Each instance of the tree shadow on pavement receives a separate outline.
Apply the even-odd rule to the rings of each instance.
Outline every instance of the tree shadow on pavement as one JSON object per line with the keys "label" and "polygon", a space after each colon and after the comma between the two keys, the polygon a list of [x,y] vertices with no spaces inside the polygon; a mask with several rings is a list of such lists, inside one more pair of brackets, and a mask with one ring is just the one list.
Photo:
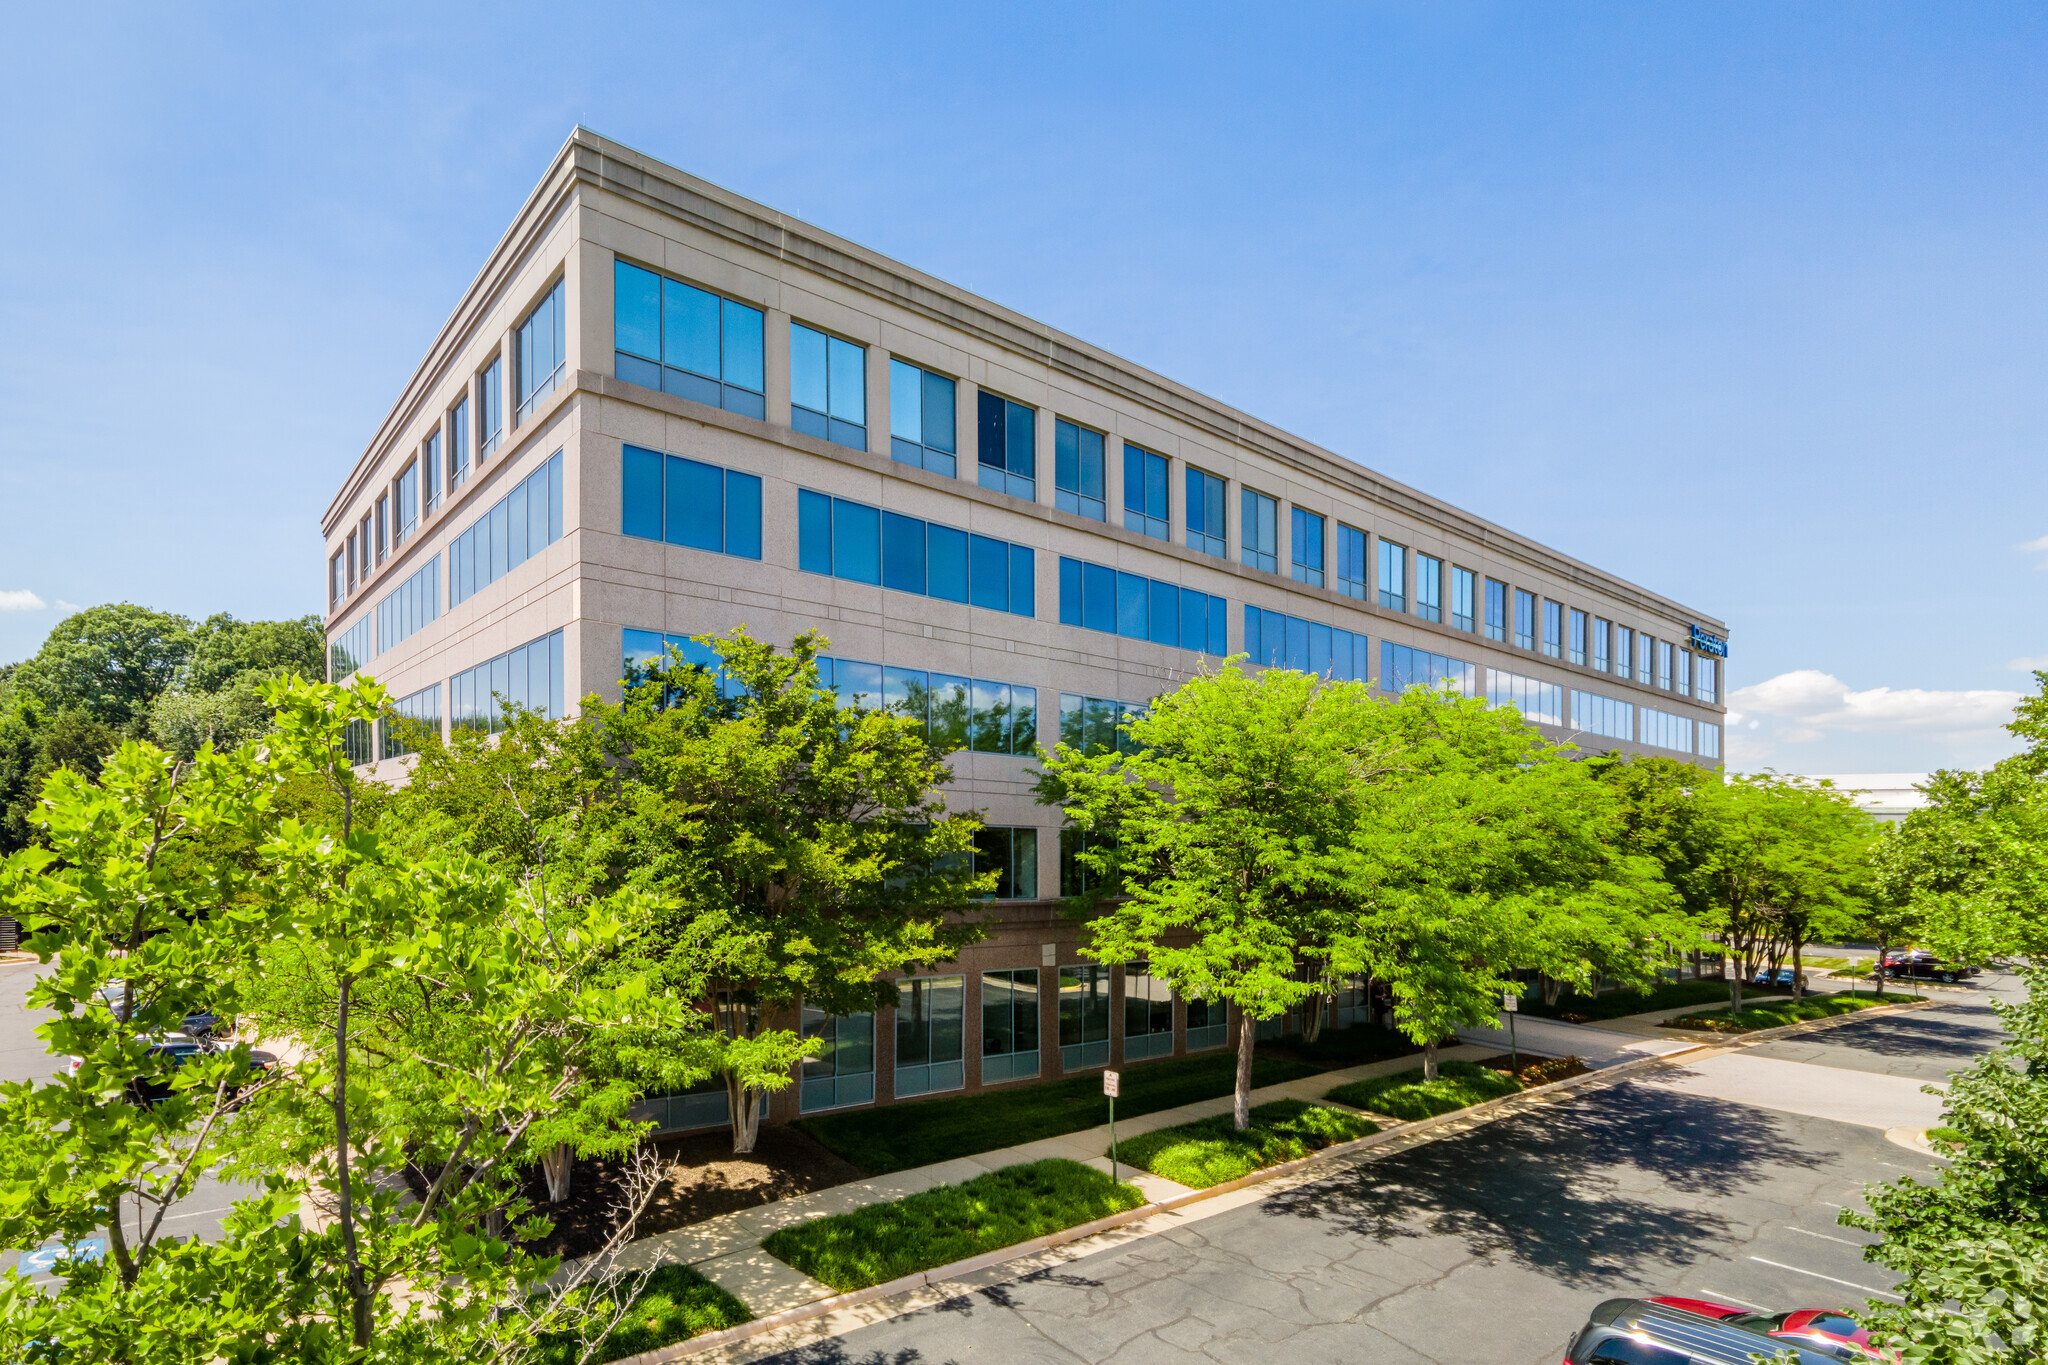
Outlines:
{"label": "tree shadow on pavement", "polygon": [[1833,1165],[1838,1159],[1789,1141],[1776,1115],[1744,1105],[1625,1083],[1368,1162],[1354,1171],[1270,1197],[1261,1205],[1267,1213],[1324,1223],[1332,1231],[1388,1242],[1431,1235],[1458,1239],[1474,1256],[1507,1258],[1575,1286],[1656,1279],[1711,1252],[1737,1231],[1732,1221],[1712,1211],[1712,1202],[1750,1193],[1772,1175]]}
{"label": "tree shadow on pavement", "polygon": [[1797,1039],[1802,1043],[1850,1048],[1882,1055],[1968,1062],[1998,1046],[2006,1038],[2001,1023],[1988,1002],[1941,1006],[1937,1011],[1855,1020]]}

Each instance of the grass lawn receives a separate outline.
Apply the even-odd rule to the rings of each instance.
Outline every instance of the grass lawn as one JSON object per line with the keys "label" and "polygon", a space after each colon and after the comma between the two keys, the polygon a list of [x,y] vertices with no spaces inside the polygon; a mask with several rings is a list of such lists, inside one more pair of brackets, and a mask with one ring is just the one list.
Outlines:
{"label": "grass lawn", "polygon": [[1519,1007],[1521,1013],[1552,1019],[1573,1017],[1573,1021],[1611,1019],[1655,1010],[1701,1005],[1729,999],[1729,984],[1726,980],[1699,979],[1662,983],[1646,993],[1616,990],[1589,997],[1570,990],[1563,992],[1554,1006],[1544,1004],[1539,993],[1533,991],[1522,997]]}
{"label": "grass lawn", "polygon": [[1297,1159],[1322,1148],[1376,1133],[1379,1126],[1360,1116],[1294,1099],[1257,1105],[1250,1111],[1251,1127],[1241,1133],[1234,1128],[1232,1115],[1225,1114],[1147,1133],[1119,1144],[1118,1159],[1192,1188],[1205,1188],[1238,1178],[1263,1167]]}
{"label": "grass lawn", "polygon": [[796,1269],[840,1291],[851,1291],[1018,1243],[1144,1205],[1146,1198],[1132,1185],[1112,1182],[1107,1174],[1069,1159],[1057,1158],[1005,1168],[958,1185],[942,1186],[897,1200],[779,1230],[763,1241],[764,1249]]}
{"label": "grass lawn", "polygon": [[[1098,1071],[1054,1082],[801,1119],[796,1126],[837,1154],[870,1174],[884,1174],[1086,1129],[1108,1122]],[[1122,1070],[1118,1114],[1128,1118],[1232,1093],[1236,1054],[1226,1051],[1134,1065]],[[1287,1058],[1255,1057],[1252,1086],[1274,1085],[1326,1069]]]}
{"label": "grass lawn", "polygon": [[1806,1020],[1827,1018],[1884,1004],[1906,1003],[1916,999],[1913,995],[1889,992],[1881,997],[1874,993],[1810,995],[1796,1001],[1789,998],[1766,998],[1766,1002],[1731,1015],[1724,1010],[1681,1016],[1666,1023],[1666,1027],[1715,1032],[1738,1033],[1774,1028]]}
{"label": "grass lawn", "polygon": [[[599,1347],[593,1362],[613,1362],[705,1333],[751,1321],[752,1313],[737,1299],[685,1265],[667,1265],[652,1273],[627,1315]],[[560,1338],[543,1340],[537,1357],[541,1365],[572,1365],[578,1354],[572,1341]]]}
{"label": "grass lawn", "polygon": [[1421,1068],[1339,1086],[1326,1094],[1329,1100],[1405,1120],[1419,1120],[1520,1091],[1524,1086],[1508,1075],[1467,1062],[1449,1061],[1440,1064],[1438,1080],[1425,1082]]}

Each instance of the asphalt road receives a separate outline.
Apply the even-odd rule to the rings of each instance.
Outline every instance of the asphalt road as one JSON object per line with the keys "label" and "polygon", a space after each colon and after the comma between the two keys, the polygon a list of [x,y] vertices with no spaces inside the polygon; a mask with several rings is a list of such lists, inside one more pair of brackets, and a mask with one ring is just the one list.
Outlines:
{"label": "asphalt road", "polygon": [[1682,1064],[1399,1152],[1338,1175],[1031,1276],[767,1359],[794,1365],[936,1365],[940,1362],[1144,1362],[1198,1359],[1266,1365],[1332,1362],[1553,1365],[1592,1305],[1609,1296],[1672,1293],[1778,1308],[1854,1305],[1891,1284],[1890,1272],[1860,1259],[1866,1235],[1835,1223],[1840,1209],[1861,1205],[1863,1185],[1930,1171],[1937,1164],[1885,1136],[1927,1112],[1918,1087],[1968,1063],[1999,1036],[1987,996],[2017,992],[2012,978],[1991,978],[1984,987],[1942,992],[1938,1009],[1853,1023],[1690,1068]]}

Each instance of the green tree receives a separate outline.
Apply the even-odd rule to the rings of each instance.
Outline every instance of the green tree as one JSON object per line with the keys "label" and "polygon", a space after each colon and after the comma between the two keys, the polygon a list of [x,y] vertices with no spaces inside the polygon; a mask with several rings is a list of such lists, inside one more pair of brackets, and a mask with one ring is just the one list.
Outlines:
{"label": "green tree", "polygon": [[1276,668],[1251,677],[1233,661],[1157,698],[1143,716],[1126,723],[1129,751],[1088,754],[1061,742],[1046,759],[1038,793],[1090,837],[1081,858],[1106,883],[1120,871],[1125,896],[1108,903],[1086,925],[1085,953],[1106,964],[1143,958],[1185,998],[1227,1000],[1239,1013],[1235,1124],[1247,1128],[1255,1021],[1280,1015],[1319,992],[1321,971],[1356,969],[1333,956],[1343,914],[1345,853],[1365,786],[1389,759],[1370,722],[1376,709],[1365,687]]}
{"label": "green tree", "polygon": [[192,653],[180,681],[185,688],[202,693],[219,693],[245,677],[266,678],[294,673],[308,680],[324,679],[326,667],[325,637],[320,617],[311,615],[293,619],[243,622],[226,613],[215,613],[192,630]]}
{"label": "green tree", "polygon": [[799,1005],[835,1016],[871,1011],[895,1000],[888,974],[949,959],[983,935],[971,901],[994,890],[995,873],[974,874],[968,861],[979,816],[949,813],[936,792],[951,780],[950,765],[915,721],[879,710],[842,709],[818,686],[814,660],[823,640],[807,632],[786,653],[751,638],[743,628],[706,641],[722,660],[717,673],[687,665],[678,652],[614,706],[586,697],[580,722],[561,735],[593,797],[587,826],[631,886],[644,889],[664,907],[651,941],[671,989],[696,996],[715,1018],[716,1065],[729,1091],[736,1152],[753,1150],[761,1096],[790,1084],[794,1066],[818,1047],[795,1027]]}
{"label": "green tree", "polygon": [[19,666],[13,679],[15,693],[36,699],[49,714],[78,709],[101,724],[130,734],[136,733],[152,702],[175,681],[193,652],[192,624],[187,618],[124,603],[92,607],[63,618],[51,631],[36,654]]}

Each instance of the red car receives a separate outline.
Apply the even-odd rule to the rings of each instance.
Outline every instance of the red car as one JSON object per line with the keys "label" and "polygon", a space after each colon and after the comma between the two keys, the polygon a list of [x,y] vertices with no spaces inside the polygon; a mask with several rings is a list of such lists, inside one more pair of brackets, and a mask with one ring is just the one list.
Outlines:
{"label": "red car", "polygon": [[1760,1313],[1746,1308],[1697,1299],[1663,1296],[1648,1301],[1708,1317],[1729,1325],[1832,1353],[1841,1359],[1889,1361],[1894,1358],[1871,1343],[1866,1331],[1855,1318],[1840,1310],[1798,1310],[1776,1313]]}

